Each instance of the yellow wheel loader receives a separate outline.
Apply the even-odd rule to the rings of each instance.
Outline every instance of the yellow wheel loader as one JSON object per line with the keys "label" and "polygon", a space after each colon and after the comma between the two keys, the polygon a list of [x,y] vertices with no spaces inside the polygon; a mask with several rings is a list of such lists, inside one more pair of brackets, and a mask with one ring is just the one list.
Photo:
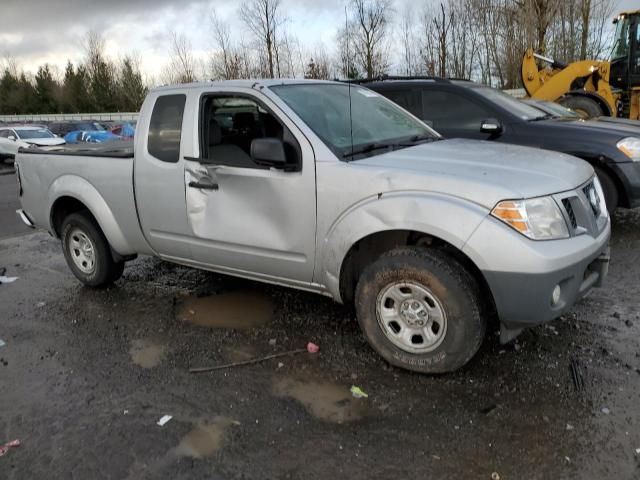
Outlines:
{"label": "yellow wheel loader", "polygon": [[[526,92],[533,98],[557,102],[580,113],[590,117],[601,116],[612,116],[640,120],[640,10],[632,12],[622,12],[614,21],[616,28],[615,41],[610,61],[583,60],[568,64],[534,53],[532,49],[528,49],[523,57],[522,68],[522,79]],[[542,69],[538,68],[537,59],[550,65]]]}

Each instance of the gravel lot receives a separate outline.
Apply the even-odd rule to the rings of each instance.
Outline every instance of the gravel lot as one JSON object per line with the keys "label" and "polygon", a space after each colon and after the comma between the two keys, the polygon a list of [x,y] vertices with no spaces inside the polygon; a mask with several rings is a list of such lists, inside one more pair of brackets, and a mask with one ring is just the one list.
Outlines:
{"label": "gravel lot", "polygon": [[[20,279],[0,287],[0,354],[0,444],[17,438],[23,443],[0,458],[0,479],[103,478],[313,479],[468,478],[539,479],[631,479],[640,477],[640,295],[640,211],[620,211],[615,217],[609,283],[557,321],[525,332],[516,342],[501,347],[493,331],[474,360],[462,370],[447,376],[424,377],[389,367],[367,346],[350,311],[320,296],[209,274],[146,258],[132,262],[116,285],[106,290],[86,290],[71,276],[57,242],[41,232],[25,234],[19,225],[10,228],[11,198],[0,205],[1,224],[0,267]],[[321,347],[318,354],[301,353],[252,365],[198,374],[189,373],[189,368],[215,365],[302,348],[311,340]],[[13,176],[0,176],[0,195],[13,187]],[[368,398],[354,399],[348,390],[354,384],[369,394]],[[173,417],[163,427],[155,423],[165,414]]]}

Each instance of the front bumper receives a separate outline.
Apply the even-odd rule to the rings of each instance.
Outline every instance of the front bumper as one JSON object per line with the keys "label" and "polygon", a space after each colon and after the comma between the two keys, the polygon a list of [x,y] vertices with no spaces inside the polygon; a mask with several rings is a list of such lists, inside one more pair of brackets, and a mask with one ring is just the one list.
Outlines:
{"label": "front bumper", "polygon": [[[495,306],[503,328],[501,339],[506,340],[513,337],[522,329],[550,321],[562,315],[594,288],[602,285],[608,273],[610,226],[610,221],[596,237],[585,234],[562,240],[544,241],[532,241],[515,232],[507,231],[505,236],[504,226],[489,217],[474,233],[464,250],[479,266],[492,293]],[[561,290],[559,301],[553,304],[552,293],[557,284]]]}

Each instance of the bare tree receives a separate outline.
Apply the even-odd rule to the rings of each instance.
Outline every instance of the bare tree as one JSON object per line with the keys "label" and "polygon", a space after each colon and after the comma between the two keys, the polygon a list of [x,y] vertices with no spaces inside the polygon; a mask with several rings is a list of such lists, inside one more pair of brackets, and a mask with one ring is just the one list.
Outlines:
{"label": "bare tree", "polygon": [[185,35],[172,32],[170,36],[170,59],[162,75],[162,79],[164,83],[189,83],[197,80],[197,76],[198,62],[194,56],[191,43]]}
{"label": "bare tree", "polygon": [[266,71],[270,78],[274,78],[274,67],[276,67],[276,50],[278,29],[282,24],[284,19],[281,13],[281,0],[246,0],[242,5],[240,9],[240,17],[247,27],[253,34],[258,42],[260,43],[263,55],[261,55],[266,61]]}
{"label": "bare tree", "polygon": [[419,54],[415,29],[414,16],[414,11],[412,7],[408,6],[403,13],[400,23],[400,36],[402,60],[402,72],[409,76],[417,74],[419,70],[418,60]]}
{"label": "bare tree", "polygon": [[367,79],[379,75],[384,74],[388,67],[388,46],[386,41],[390,25],[390,17],[392,13],[391,0],[352,0],[352,19],[350,27],[353,32],[353,43],[356,57],[362,69],[366,73]]}

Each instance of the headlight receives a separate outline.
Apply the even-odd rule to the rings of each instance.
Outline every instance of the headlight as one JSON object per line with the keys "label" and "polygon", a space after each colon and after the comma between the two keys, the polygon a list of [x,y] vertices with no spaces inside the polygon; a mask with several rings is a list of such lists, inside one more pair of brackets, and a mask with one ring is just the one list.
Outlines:
{"label": "headlight", "polygon": [[490,213],[524,235],[535,240],[547,240],[567,238],[570,236],[566,222],[556,202],[550,197],[541,197],[525,200],[511,200],[499,202]]}
{"label": "headlight", "polygon": [[640,138],[632,137],[627,137],[618,142],[616,145],[618,149],[633,161],[640,161]]}

